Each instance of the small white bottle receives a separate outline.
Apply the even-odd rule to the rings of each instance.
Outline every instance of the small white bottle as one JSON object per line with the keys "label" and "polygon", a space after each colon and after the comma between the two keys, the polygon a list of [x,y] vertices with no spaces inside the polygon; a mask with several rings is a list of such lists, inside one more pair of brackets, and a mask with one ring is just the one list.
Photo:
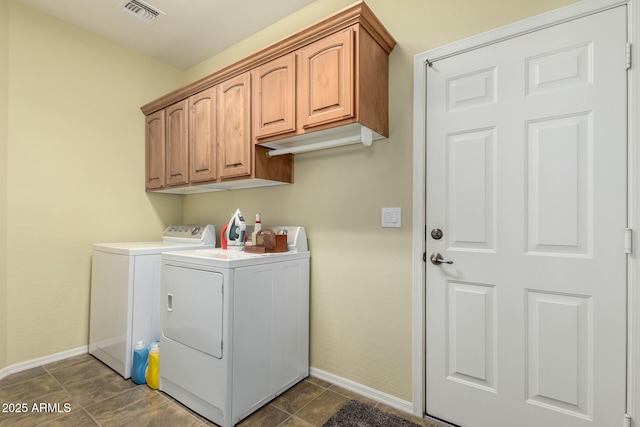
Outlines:
{"label": "small white bottle", "polygon": [[252,243],[252,245],[256,245],[256,238],[257,234],[261,229],[261,214],[257,212],[256,216],[254,230],[251,237]]}

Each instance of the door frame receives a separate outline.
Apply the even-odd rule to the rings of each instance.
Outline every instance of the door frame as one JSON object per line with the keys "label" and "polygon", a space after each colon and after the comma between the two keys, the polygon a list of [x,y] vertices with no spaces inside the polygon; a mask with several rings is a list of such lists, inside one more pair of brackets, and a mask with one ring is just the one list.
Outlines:
{"label": "door frame", "polygon": [[414,55],[414,106],[413,181],[413,394],[413,415],[424,417],[426,407],[426,324],[426,275],[423,255],[426,249],[426,226],[425,222],[426,208],[426,93],[427,61],[433,62],[574,19],[618,6],[628,5],[628,40],[631,44],[631,56],[633,63],[627,74],[628,90],[628,197],[628,227],[632,229],[632,253],[628,256],[627,269],[627,404],[626,418],[620,421],[625,427],[640,426],[640,200],[640,0],[583,0],[576,3],[457,42]]}

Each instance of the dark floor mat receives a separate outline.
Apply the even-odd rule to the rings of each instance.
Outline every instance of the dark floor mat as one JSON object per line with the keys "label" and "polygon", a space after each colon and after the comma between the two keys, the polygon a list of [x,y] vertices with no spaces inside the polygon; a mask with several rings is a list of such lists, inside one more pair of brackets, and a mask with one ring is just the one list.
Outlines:
{"label": "dark floor mat", "polygon": [[400,417],[375,408],[371,406],[355,400],[351,400],[347,404],[324,423],[322,427],[419,427],[418,425]]}

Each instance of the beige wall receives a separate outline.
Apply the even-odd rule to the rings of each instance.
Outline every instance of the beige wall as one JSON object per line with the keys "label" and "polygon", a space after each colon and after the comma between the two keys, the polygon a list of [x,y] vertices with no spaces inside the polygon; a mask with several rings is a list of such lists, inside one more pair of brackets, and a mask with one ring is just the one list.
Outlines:
{"label": "beige wall", "polygon": [[[521,1],[476,0],[442,1],[428,0],[366,0],[368,4],[398,42],[390,60],[390,139],[374,143],[372,148],[355,146],[295,156],[295,185],[283,187],[186,196],[184,204],[184,221],[212,221],[220,228],[239,207],[249,222],[257,211],[262,213],[263,223],[299,224],[307,228],[311,254],[311,366],[410,401],[412,397],[412,235],[412,125],[413,58],[415,54],[477,34],[573,2],[569,0]],[[188,71],[191,80],[213,71],[352,3],[352,0],[317,0],[315,3]],[[379,226],[382,206],[402,207],[402,229],[384,229]]]}
{"label": "beige wall", "polygon": [[6,266],[6,228],[7,196],[6,192],[7,172],[7,108],[8,104],[7,97],[8,88],[7,83],[8,71],[8,9],[6,1],[0,1],[0,369],[6,365],[7,352],[6,349],[6,287],[7,283]]}
{"label": "beige wall", "polygon": [[[140,106],[182,84],[183,73],[30,8],[14,0],[9,0],[9,58],[0,52],[0,65],[8,65],[8,140],[7,195],[0,194],[0,207],[6,216],[6,285],[0,281],[0,292],[6,292],[6,298],[1,298],[0,319],[6,311],[6,340],[7,356],[0,367],[84,346],[88,344],[88,327],[91,244],[102,241],[140,241],[159,238],[165,225],[182,220],[182,198],[144,192],[144,125]],[[0,178],[4,169],[0,162]],[[0,143],[5,139],[0,131]]]}
{"label": "beige wall", "polygon": [[[312,366],[411,401],[412,315],[411,311],[412,111],[413,55],[569,3],[573,0],[449,0],[366,0],[398,42],[390,60],[390,138],[367,148],[354,146],[296,156],[294,185],[280,187],[186,196],[146,194],[143,189],[144,164],[143,121],[138,107],[179,86],[209,73],[350,4],[352,0],[320,0],[186,72],[180,72],[35,11],[14,0],[9,0],[8,16],[0,6],[0,29],[9,21],[9,39],[0,32],[0,269],[6,244],[6,276],[0,276],[0,367],[87,345],[91,244],[100,241],[139,241],[157,238],[169,222],[211,222],[220,228],[238,207],[250,222],[257,211],[262,213],[264,222],[306,225],[312,257],[311,354]],[[380,210],[382,206],[402,207],[402,229],[380,229]],[[7,107],[2,97],[6,78],[9,90]]]}

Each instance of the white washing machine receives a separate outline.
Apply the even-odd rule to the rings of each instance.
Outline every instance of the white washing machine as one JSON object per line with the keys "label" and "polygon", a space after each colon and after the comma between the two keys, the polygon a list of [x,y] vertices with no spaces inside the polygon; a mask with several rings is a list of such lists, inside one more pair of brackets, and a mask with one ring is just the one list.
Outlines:
{"label": "white washing machine", "polygon": [[277,232],[287,231],[288,252],[261,255],[217,249],[162,253],[162,279],[160,363],[161,389],[191,409],[223,427],[232,426],[307,376],[309,372],[309,254],[305,229],[301,227],[268,227]]}
{"label": "white washing machine", "polygon": [[216,243],[215,230],[214,225],[171,225],[163,233],[162,240],[157,242],[109,243],[93,244],[91,286],[89,352],[125,378],[130,378],[135,344],[138,340],[147,343],[160,338],[160,290],[161,252],[188,250],[198,248],[214,248]]}

